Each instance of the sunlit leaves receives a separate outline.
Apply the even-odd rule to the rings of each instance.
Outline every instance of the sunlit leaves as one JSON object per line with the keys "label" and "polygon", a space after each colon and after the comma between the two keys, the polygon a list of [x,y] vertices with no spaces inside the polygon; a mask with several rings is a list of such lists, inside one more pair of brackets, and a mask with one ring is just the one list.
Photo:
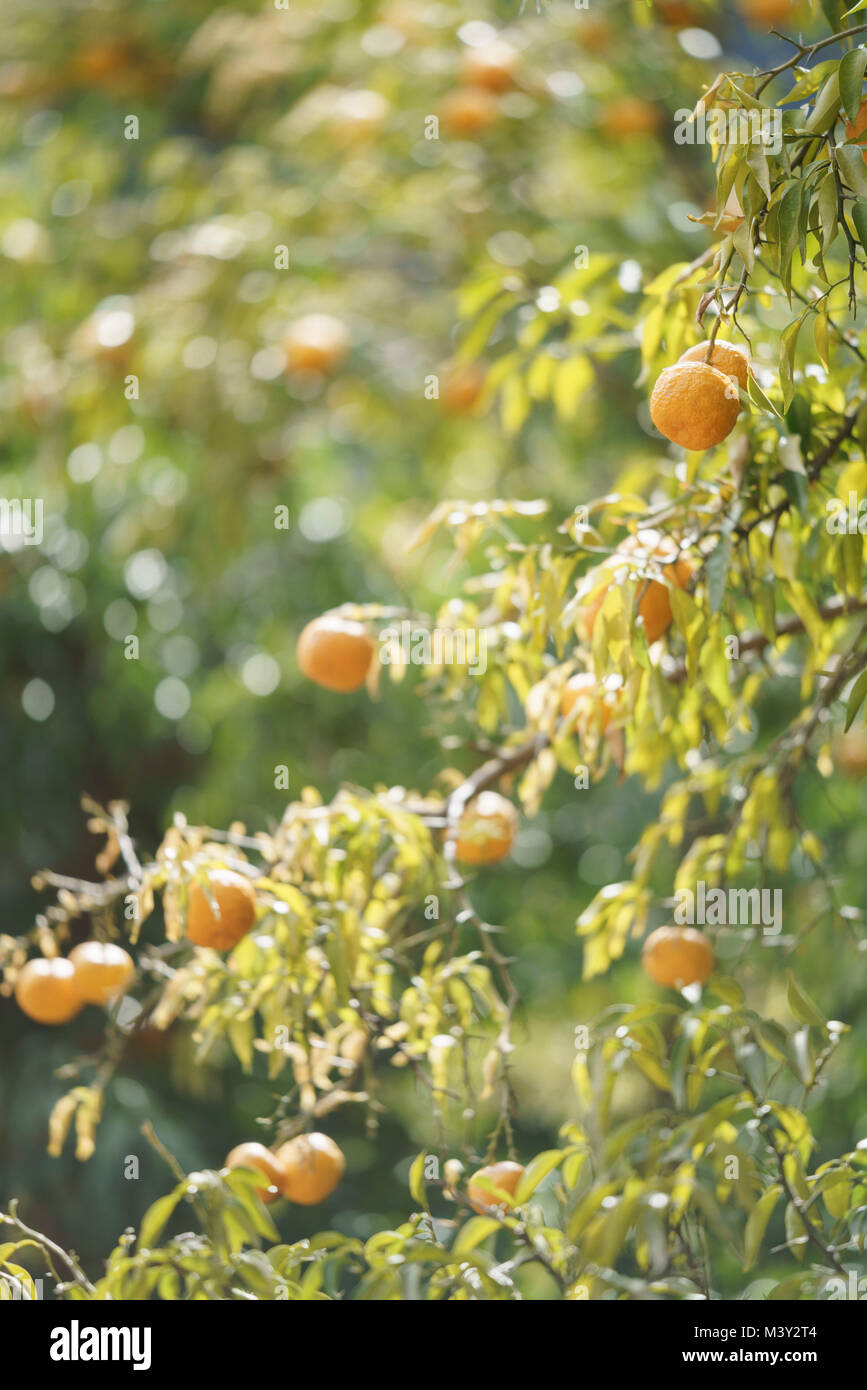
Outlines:
{"label": "sunlit leaves", "polygon": [[142,1219],[139,1231],[139,1249],[146,1250],[157,1244],[167,1223],[184,1194],[183,1188],[178,1188],[173,1192],[160,1198],[149,1208]]}
{"label": "sunlit leaves", "polygon": [[782,1193],[782,1185],[774,1183],[758,1199],[749,1216],[744,1235],[744,1269],[749,1270],[755,1262],[771,1217]]}
{"label": "sunlit leaves", "polygon": [[825,1023],[822,1014],[799,983],[791,971],[788,976],[788,1001],[790,1009],[798,1021],[809,1025],[822,1027]]}

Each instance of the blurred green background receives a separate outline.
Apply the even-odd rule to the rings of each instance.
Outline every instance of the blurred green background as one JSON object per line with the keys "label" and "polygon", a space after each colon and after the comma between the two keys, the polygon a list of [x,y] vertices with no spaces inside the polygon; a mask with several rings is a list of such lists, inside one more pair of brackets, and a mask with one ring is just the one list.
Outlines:
{"label": "blurred green background", "polygon": [[[88,877],[98,845],[87,835],[78,795],[128,798],[138,843],[152,849],[175,810],[195,823],[268,827],[283,813],[273,770],[288,765],[292,795],[313,783],[328,797],[343,780],[431,788],[445,761],[415,674],[371,699],[331,695],[302,681],[293,658],[296,633],[311,616],[346,600],[438,608],[461,583],[444,542],[407,555],[405,541],[440,498],[550,497],[559,516],[624,479],[649,495],[663,450],[650,430],[631,335],[644,284],[674,260],[691,260],[708,246],[707,231],[689,219],[707,210],[713,184],[708,150],[674,145],[673,119],[721,69],[779,60],[780,42],[710,4],[545,4],[338,0],[290,0],[288,7],[159,0],[99,4],[3,1],[5,48],[0,70],[0,496],[44,499],[44,542],[34,547],[1,538],[3,767],[0,800],[2,931],[25,933],[40,903],[28,880],[39,867]],[[94,1263],[170,1180],[138,1130],[146,1117],[185,1167],[216,1166],[273,1106],[267,1082],[239,1076],[236,1064],[196,1066],[185,1030],[142,1038],[111,1088],[94,1158],[46,1157],[46,1114],[65,1086],[53,1072],[102,1036],[95,1009],[60,1033],[28,1024],[9,1001],[0,1001],[0,1201],[19,1195],[24,1218]],[[545,1147],[571,1109],[572,1028],[607,1003],[642,993],[634,952],[607,979],[582,987],[574,919],[600,885],[624,875],[627,855],[657,800],[611,778],[593,790],[593,809],[561,778],[505,867],[480,879],[475,895],[490,920],[502,923],[524,1007],[518,1032],[519,1151]],[[536,299],[581,246],[621,258],[611,290],[627,308],[619,340],[600,330],[593,387],[574,421],[538,407],[515,438],[506,437],[496,409],[457,414],[425,396],[426,377],[446,373],[460,345],[458,293],[471,278],[493,273]],[[348,1176],[325,1210],[276,1215],[290,1237],[330,1225],[362,1236],[403,1217],[406,1165],[430,1133],[426,1102],[403,1074],[387,1084],[394,1106],[371,1139],[355,1115],[331,1126],[348,1156]],[[466,81],[467,55],[501,35],[517,50],[517,71],[484,132],[425,138],[426,123]],[[309,313],[332,314],[347,327],[351,350],[333,373],[287,372],[284,340],[290,323]],[[829,1078],[817,1127],[832,1154],[867,1129],[864,1066],[850,1042],[852,1073]],[[821,832],[846,825],[839,863],[854,892],[867,838],[864,797],[849,785],[805,808]],[[858,984],[816,948],[814,992],[852,1021]],[[622,101],[639,95],[657,129],[628,133]],[[789,686],[762,710],[763,732],[793,712]],[[493,364],[505,345],[481,332],[479,356]],[[120,1176],[127,1154],[141,1156],[139,1181]]]}

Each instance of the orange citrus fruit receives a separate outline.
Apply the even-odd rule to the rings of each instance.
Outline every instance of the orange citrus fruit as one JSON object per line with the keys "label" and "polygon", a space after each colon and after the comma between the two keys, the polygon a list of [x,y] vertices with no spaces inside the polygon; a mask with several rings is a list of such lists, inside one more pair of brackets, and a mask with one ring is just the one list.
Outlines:
{"label": "orange citrus fruit", "polygon": [[483,791],[468,804],[461,815],[456,834],[456,858],[466,865],[484,865],[496,862],[508,855],[519,827],[519,814],[510,800],[494,791]]}
{"label": "orange citrus fruit", "polygon": [[105,40],[75,54],[69,66],[69,75],[74,83],[89,88],[101,89],[116,96],[122,93],[144,95],[165,87],[174,77],[172,67],[159,55],[140,48],[135,41],[124,37],[118,37]]}
{"label": "orange citrus fruit", "polygon": [[580,46],[591,53],[601,53],[610,47],[613,36],[613,29],[611,23],[603,16],[584,11],[577,23],[575,31],[575,37]]}
{"label": "orange citrus fruit", "polygon": [[840,733],[835,740],[833,748],[834,765],[845,775],[853,779],[859,779],[867,775],[867,730],[860,726],[853,726],[847,731]]}
{"label": "orange citrus fruit", "polygon": [[[586,578],[594,597],[581,609],[578,622],[579,632],[585,642],[591,642],[595,622],[611,583],[615,582],[617,571],[625,569],[632,560],[647,568],[659,567],[664,578],[671,584],[685,590],[695,567],[688,554],[681,552],[673,539],[651,529],[644,529],[622,542],[615,554]],[[657,641],[667,630],[673,619],[670,596],[666,584],[657,579],[641,577],[637,582],[637,613],[642,622],[648,644]],[[596,582],[600,577],[602,581],[601,590]]]}
{"label": "orange citrus fruit", "polygon": [[256,911],[256,896],[250,881],[238,873],[227,869],[216,869],[208,871],[208,889],[218,911],[214,911],[203,887],[196,881],[191,882],[188,895],[186,936],[194,944],[222,951],[230,950],[247,934],[254,924]]}
{"label": "orange citrus fruit", "polygon": [[326,374],[338,366],[349,350],[350,342],[348,329],[340,319],[328,314],[314,313],[303,317],[290,324],[284,339],[287,370],[315,372]]}
{"label": "orange citrus fruit", "polygon": [[513,45],[501,40],[496,41],[468,49],[462,59],[460,67],[461,78],[471,86],[480,88],[490,92],[501,93],[512,87],[520,67],[520,57]]}
{"label": "orange citrus fruit", "polygon": [[471,1205],[477,1213],[484,1214],[497,1207],[509,1204],[525,1171],[523,1166],[514,1161],[502,1160],[484,1166],[471,1176],[467,1185],[467,1195]]}
{"label": "orange citrus fruit", "polygon": [[595,675],[590,672],[580,672],[569,678],[561,693],[560,712],[562,717],[569,718],[580,733],[584,733],[594,725],[603,733],[607,728],[614,714],[620,691],[613,696],[600,686]]}
{"label": "orange citrus fruit", "polygon": [[285,1169],[274,1153],[261,1143],[250,1141],[241,1144],[232,1149],[225,1159],[224,1168],[247,1168],[256,1170],[262,1173],[268,1178],[269,1186],[256,1188],[261,1200],[266,1203],[274,1201],[281,1195],[286,1176]]}
{"label": "orange citrus fruit", "polygon": [[625,96],[612,99],[604,104],[601,111],[600,124],[605,134],[612,137],[627,137],[641,135],[650,135],[656,133],[661,123],[661,113],[654,104],[639,96]]}
{"label": "orange citrus fruit", "polygon": [[467,87],[458,89],[446,95],[440,106],[440,119],[447,132],[456,136],[469,136],[481,134],[496,124],[500,115],[498,103],[493,93],[481,88]]}
{"label": "orange citrus fruit", "polygon": [[443,408],[448,414],[463,415],[472,413],[479,402],[484,387],[486,375],[484,369],[477,364],[468,363],[455,366],[444,378],[440,397]]}
{"label": "orange citrus fruit", "polygon": [[75,986],[75,971],[71,961],[61,958],[34,958],[26,963],[18,976],[15,987],[15,998],[23,1013],[37,1022],[53,1025],[66,1023],[81,1011],[84,1002]]}
{"label": "orange citrus fruit", "polygon": [[374,653],[374,644],[367,630],[362,624],[336,614],[325,614],[307,624],[298,638],[296,653],[299,668],[303,675],[317,684],[331,691],[346,693],[356,691],[364,684]]}
{"label": "orange citrus fruit", "polygon": [[693,27],[699,24],[701,20],[701,14],[695,7],[684,0],[656,0],[655,7],[661,22],[669,26],[678,28]]}
{"label": "orange citrus fruit", "polygon": [[655,930],[646,939],[642,953],[642,965],[652,980],[659,984],[679,989],[696,983],[703,984],[713,971],[715,960],[714,950],[709,938],[695,928],[676,926],[665,926]]}
{"label": "orange citrus fruit", "polygon": [[655,426],[666,438],[690,451],[706,450],[721,443],[734,428],[740,409],[737,393],[729,376],[704,362],[684,361],[665,369],[660,373],[650,398],[650,415]]}
{"label": "orange citrus fruit", "polygon": [[679,362],[705,362],[735,380],[741,389],[746,389],[749,375],[749,358],[746,350],[737,345],[727,342],[715,341],[708,360],[709,339],[680,354]]}
{"label": "orange citrus fruit", "polygon": [[128,952],[116,944],[88,941],[75,946],[68,957],[74,968],[74,985],[82,1001],[99,1005],[107,1004],[122,995],[135,973],[135,964]]}
{"label": "orange citrus fruit", "polygon": [[772,25],[784,22],[793,17],[793,7],[792,0],[739,0],[738,7],[741,14],[747,22],[756,25]]}
{"label": "orange citrus fruit", "polygon": [[345,1158],[339,1147],[329,1136],[314,1132],[309,1134],[297,1136],[280,1147],[276,1153],[277,1160],[283,1169],[282,1191],[289,1200],[301,1205],[314,1205],[326,1199],[337,1187],[345,1170]]}

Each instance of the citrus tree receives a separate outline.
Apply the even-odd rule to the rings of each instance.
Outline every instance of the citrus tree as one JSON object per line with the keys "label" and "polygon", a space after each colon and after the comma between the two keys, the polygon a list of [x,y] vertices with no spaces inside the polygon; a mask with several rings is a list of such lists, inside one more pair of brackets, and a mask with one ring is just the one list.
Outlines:
{"label": "citrus tree", "polygon": [[[24,1015],[60,1028],[89,1003],[108,1009],[104,1045],[68,1066],[75,1082],[48,1117],[50,1151],[89,1159],[127,1046],[145,1032],[190,1028],[198,1055],[267,1078],[274,1101],[259,1130],[201,1172],[184,1173],[151,1128],[148,1136],[173,1170],[174,1186],[121,1238],[98,1276],[9,1208],[0,1255],[8,1280],[26,1291],[34,1250],[65,1298],[394,1299],[844,1298],[865,1266],[867,1144],[856,1131],[833,1153],[815,1121],[837,1077],[864,1077],[851,1042],[865,1018],[858,987],[864,919],[840,826],[855,818],[866,761],[867,621],[861,517],[867,418],[863,333],[867,168],[860,146],[867,25],[833,16],[816,38],[787,40],[776,63],[697,84],[669,152],[698,147],[710,197],[700,254],[668,265],[591,246],[540,279],[484,265],[463,266],[454,407],[485,413],[511,441],[576,421],[595,384],[610,407],[628,397],[647,441],[599,492],[561,503],[533,495],[441,499],[409,541],[412,552],[450,558],[450,579],[438,603],[430,571],[406,602],[346,600],[299,631],[296,667],[313,688],[377,702],[372,718],[384,720],[420,665],[425,713],[440,732],[440,769],[423,785],[346,783],[332,795],[305,787],[270,824],[196,825],[179,812],[150,854],[132,837],[127,804],[85,800],[89,829],[102,838],[93,881],[45,870],[34,885],[50,895],[29,935],[0,938],[5,979]],[[623,879],[606,883],[576,917],[587,999],[641,950],[644,985],[633,998],[573,1017],[570,1111],[539,1152],[517,1151],[522,1010],[507,935],[481,906],[486,884],[561,783],[588,819],[610,783],[615,807],[640,793],[652,802]],[[296,1210],[329,1199],[346,1168],[329,1128],[348,1113],[375,1132],[404,1073],[429,1121],[429,1140],[409,1165],[404,1222],[362,1238],[333,1229],[294,1239]],[[474,45],[441,119],[479,140],[521,81],[515,47],[501,38]],[[345,372],[348,343],[334,316],[292,330],[282,350],[300,375]],[[652,101],[628,94],[628,57],[617,108],[606,115],[611,138],[651,137],[662,119]],[[664,6],[615,9],[593,44],[640,19],[651,44],[672,42]],[[240,109],[263,74],[262,62],[235,60]],[[200,107],[215,120],[234,108],[214,76]],[[347,105],[366,124],[385,117],[370,95]],[[213,62],[220,38],[195,44],[190,62]],[[65,951],[84,918],[92,940]]]}

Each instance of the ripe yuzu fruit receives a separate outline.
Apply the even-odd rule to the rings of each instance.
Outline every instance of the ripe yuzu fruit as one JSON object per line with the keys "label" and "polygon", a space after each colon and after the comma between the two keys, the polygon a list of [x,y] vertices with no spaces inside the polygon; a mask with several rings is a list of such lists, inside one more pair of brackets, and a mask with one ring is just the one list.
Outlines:
{"label": "ripe yuzu fruit", "polygon": [[469,865],[484,865],[496,862],[507,856],[510,851],[519,827],[519,815],[513,803],[499,793],[489,790],[482,792],[468,804],[461,815],[456,834],[456,856],[459,862]]}
{"label": "ripe yuzu fruit", "polygon": [[655,105],[642,97],[628,95],[608,100],[601,108],[599,124],[603,132],[610,137],[617,138],[656,134],[661,124],[661,112]]}
{"label": "ripe yuzu fruit", "polygon": [[479,403],[484,387],[486,376],[484,368],[475,363],[457,364],[444,375],[440,395],[442,407],[449,414],[457,416],[471,414]]}
{"label": "ripe yuzu fruit", "polygon": [[29,960],[19,973],[15,987],[15,998],[23,1013],[35,1021],[49,1025],[65,1024],[81,1011],[84,1002],[75,985],[75,969],[70,961],[61,957],[51,958],[40,957]]}
{"label": "ripe yuzu fruit", "polygon": [[331,691],[345,693],[356,691],[364,684],[374,653],[374,644],[366,628],[360,623],[337,614],[325,614],[308,623],[299,636],[296,648],[298,666],[303,675],[317,684]]}
{"label": "ripe yuzu fruit", "polygon": [[467,1196],[473,1209],[480,1214],[484,1214],[497,1207],[509,1204],[525,1171],[522,1165],[510,1160],[501,1160],[484,1166],[471,1176],[467,1184]]}
{"label": "ripe yuzu fruit", "polygon": [[791,0],[739,0],[738,9],[745,20],[749,23],[756,26],[770,26],[792,20],[794,12]]}
{"label": "ripe yuzu fruit", "polygon": [[460,63],[460,74],[463,81],[471,86],[495,93],[505,92],[513,86],[520,67],[520,55],[512,45],[502,40],[495,41],[467,49]]}
{"label": "ripe yuzu fruit", "polygon": [[709,938],[693,927],[665,926],[655,930],[646,939],[642,953],[642,964],[646,972],[655,983],[679,989],[696,983],[703,984],[712,973],[715,961],[715,953]]}
{"label": "ripe yuzu fruit", "polygon": [[650,399],[650,415],[655,426],[666,438],[690,451],[706,450],[722,442],[734,428],[740,409],[737,393],[729,376],[706,362],[682,361],[663,370],[657,380]]}
{"label": "ripe yuzu fruit", "polygon": [[117,944],[108,942],[88,941],[75,946],[70,953],[69,960],[74,968],[74,983],[82,1001],[102,1006],[122,995],[135,973],[135,964],[129,953]]}
{"label": "ripe yuzu fruit", "polygon": [[315,313],[303,317],[290,324],[283,340],[287,371],[317,372],[324,375],[334,370],[342,361],[348,352],[350,344],[349,332],[343,321],[329,314]]}
{"label": "ripe yuzu fruit", "polygon": [[496,124],[501,116],[499,106],[494,93],[481,88],[461,87],[447,94],[441,103],[439,113],[440,120],[447,133],[460,137],[468,137],[484,133]]}
{"label": "ripe yuzu fruit", "polygon": [[190,883],[188,895],[186,936],[194,944],[220,951],[230,950],[249,932],[255,922],[256,910],[256,896],[250,881],[239,873],[226,869],[219,868],[208,871],[208,888],[217,908],[216,914],[203,888],[196,880]]}
{"label": "ripe yuzu fruit", "polygon": [[846,776],[854,780],[859,780],[867,774],[867,729],[857,724],[844,732],[839,733],[833,742],[833,760],[836,768]]}
{"label": "ripe yuzu fruit", "polygon": [[314,1205],[326,1199],[337,1187],[345,1170],[345,1158],[339,1146],[327,1135],[315,1132],[295,1137],[276,1150],[276,1157],[284,1172],[282,1191],[289,1200],[300,1205]]}
{"label": "ripe yuzu fruit", "polygon": [[696,362],[707,363],[735,380],[741,389],[746,389],[749,376],[749,357],[746,350],[735,344],[717,340],[714,344],[708,360],[709,339],[680,354],[679,362]]}
{"label": "ripe yuzu fruit", "polygon": [[560,703],[560,713],[563,718],[569,718],[577,731],[582,734],[595,726],[602,733],[608,728],[622,693],[618,691],[612,694],[601,686],[592,672],[580,672],[570,677],[563,688]]}
{"label": "ripe yuzu fruit", "polygon": [[[646,568],[659,567],[664,578],[671,584],[682,589],[686,589],[694,569],[693,561],[687,553],[680,551],[675,541],[653,529],[643,529],[633,536],[627,537],[618,547],[617,551],[586,579],[593,595],[580,611],[578,622],[579,634],[586,643],[591,641],[595,622],[611,583],[616,582],[617,572],[627,570],[632,562]],[[663,635],[674,619],[667,584],[651,577],[641,577],[636,581],[637,615],[641,619],[647,641],[651,644]],[[596,582],[597,578],[602,580],[601,586]]]}
{"label": "ripe yuzu fruit", "polygon": [[256,1191],[263,1202],[269,1203],[277,1199],[282,1193],[287,1171],[273,1152],[259,1142],[250,1141],[242,1143],[231,1150],[224,1161],[224,1167],[231,1168],[245,1167],[257,1170],[267,1176],[269,1184],[268,1188],[260,1187]]}

